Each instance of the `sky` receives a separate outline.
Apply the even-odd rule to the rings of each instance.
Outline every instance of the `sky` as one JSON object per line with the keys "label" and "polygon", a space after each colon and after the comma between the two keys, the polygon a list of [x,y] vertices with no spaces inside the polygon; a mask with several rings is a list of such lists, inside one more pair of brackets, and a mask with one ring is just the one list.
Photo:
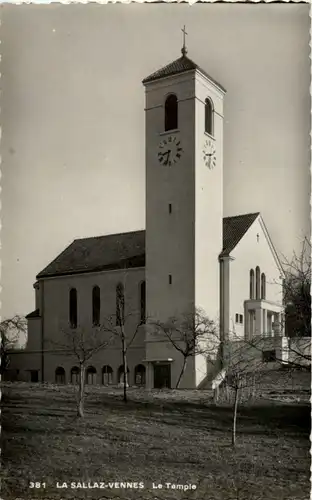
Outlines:
{"label": "sky", "polygon": [[194,4],[132,4],[10,5],[1,5],[2,100],[1,115],[2,136],[1,285],[2,318],[18,313],[26,314],[34,309],[34,277],[75,238],[142,229],[145,225],[145,176],[144,97],[143,78],[180,56],[182,40],[181,28],[186,24],[188,56],[227,89],[224,110],[224,216],[260,211],[278,252],[288,257],[300,248],[300,240],[310,232],[310,116],[309,5],[290,4]]}

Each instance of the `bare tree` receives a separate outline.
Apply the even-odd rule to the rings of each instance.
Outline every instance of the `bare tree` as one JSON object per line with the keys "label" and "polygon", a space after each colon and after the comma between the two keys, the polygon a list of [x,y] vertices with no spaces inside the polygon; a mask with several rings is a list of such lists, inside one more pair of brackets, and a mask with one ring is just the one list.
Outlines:
{"label": "bare tree", "polygon": [[[137,314],[136,312],[132,312],[125,314],[124,309],[124,298],[120,296],[117,287],[117,314],[108,317],[104,319],[102,328],[111,335],[114,340],[115,344],[120,346],[122,355],[123,377],[123,401],[126,403],[128,399],[127,397],[128,379],[128,364],[127,357],[128,351],[135,339],[138,333],[140,328],[144,323],[142,320],[136,321]],[[129,331],[130,335],[126,335]]]}
{"label": "bare tree", "polygon": [[311,244],[306,237],[302,243],[300,251],[297,255],[294,251],[292,259],[283,258],[283,265],[285,276],[283,287],[283,292],[285,307],[285,314],[286,320],[285,324],[286,334],[289,337],[311,337]]}
{"label": "bare tree", "polygon": [[83,419],[84,415],[85,383],[85,374],[87,365],[91,360],[95,354],[103,350],[113,344],[114,339],[112,335],[109,337],[102,327],[94,327],[90,330],[78,329],[62,330],[63,340],[60,342],[50,341],[50,344],[58,348],[58,354],[66,356],[76,357],[79,367],[79,380],[78,387],[77,410],[77,415]]}
{"label": "bare tree", "polygon": [[1,343],[1,376],[8,369],[10,361],[9,351],[16,345],[19,340],[21,340],[21,335],[26,336],[27,332],[27,321],[22,315],[16,315],[11,318],[5,319],[0,323]]}
{"label": "bare tree", "polygon": [[287,339],[287,344],[285,348],[287,351],[286,356],[283,356],[283,365],[290,368],[311,369],[311,244],[306,237],[302,242],[299,254],[294,252],[291,260],[284,258],[283,266],[285,274],[283,289],[285,309],[285,332]]}
{"label": "bare tree", "polygon": [[119,283],[117,287],[116,294],[116,325],[120,329],[111,330],[115,337],[119,337],[121,341],[122,358],[123,368],[123,396],[124,402],[127,402],[128,371],[127,354],[127,341],[125,331],[125,301],[124,292],[126,279],[126,275],[124,275],[124,284]]}
{"label": "bare tree", "polygon": [[207,317],[202,309],[198,308],[194,312],[186,313],[179,317],[172,317],[166,323],[158,322],[155,324],[160,333],[164,334],[176,350],[182,355],[183,359],[181,370],[176,384],[176,388],[180,388],[180,384],[186,368],[188,359],[201,354],[208,358],[216,352],[219,343],[218,328],[215,322]]}
{"label": "bare tree", "polygon": [[283,365],[291,368],[311,371],[311,338],[303,337],[305,338],[298,338],[294,339],[290,337],[291,338],[287,338],[287,361],[282,361]]}
{"label": "bare tree", "polygon": [[246,347],[252,349],[254,358],[260,360],[264,363],[269,362],[274,362],[290,372],[293,370],[305,370],[310,371],[311,367],[311,338],[303,337],[299,337],[295,338],[279,336],[280,337],[269,337],[265,335],[261,335],[253,338],[244,340]]}
{"label": "bare tree", "polygon": [[254,355],[254,351],[251,346],[243,341],[232,341],[225,344],[225,376],[222,385],[222,390],[227,393],[227,397],[232,401],[233,405],[232,430],[232,446],[235,447],[236,443],[236,437],[237,417],[239,402],[245,398],[248,399],[255,396],[256,379],[259,384],[263,373],[263,364]]}
{"label": "bare tree", "polygon": [[[103,330],[110,334],[119,344],[121,348],[123,372],[123,401],[127,403],[128,371],[127,354],[128,350],[135,338],[143,321],[136,322],[134,328],[131,324],[130,318],[138,312],[125,313],[125,302],[126,286],[128,274],[128,270],[132,265],[132,261],[133,259],[126,244],[122,240],[117,242],[116,250],[119,257],[119,267],[122,272],[120,280],[116,288],[116,314],[105,318],[103,324]],[[133,332],[129,341],[127,334],[128,330]]]}

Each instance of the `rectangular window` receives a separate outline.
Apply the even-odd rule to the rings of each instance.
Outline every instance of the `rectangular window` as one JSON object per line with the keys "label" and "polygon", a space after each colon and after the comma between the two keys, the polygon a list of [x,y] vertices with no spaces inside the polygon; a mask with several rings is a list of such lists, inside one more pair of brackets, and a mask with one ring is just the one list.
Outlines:
{"label": "rectangular window", "polygon": [[235,316],[235,322],[239,324],[243,324],[243,315],[241,314],[236,313]]}
{"label": "rectangular window", "polygon": [[172,212],[172,205],[173,204],[169,203],[169,214],[173,213]]}
{"label": "rectangular window", "polygon": [[265,362],[272,362],[276,361],[276,352],[275,350],[271,350],[269,351],[263,351],[262,354],[262,361]]}
{"label": "rectangular window", "polygon": [[169,283],[171,286],[172,282],[172,276],[173,275],[169,274]]}

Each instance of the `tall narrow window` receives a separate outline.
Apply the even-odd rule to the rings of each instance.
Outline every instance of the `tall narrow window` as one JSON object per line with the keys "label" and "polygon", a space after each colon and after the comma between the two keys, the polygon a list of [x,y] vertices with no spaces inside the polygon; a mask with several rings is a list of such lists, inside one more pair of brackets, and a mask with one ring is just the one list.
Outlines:
{"label": "tall narrow window", "polygon": [[118,283],[116,289],[116,325],[121,327],[124,323],[124,287],[122,283]]}
{"label": "tall narrow window", "polygon": [[56,384],[65,384],[65,371],[63,367],[57,367],[55,371],[55,380]]}
{"label": "tall narrow window", "polygon": [[73,366],[71,370],[71,384],[78,384],[79,382],[80,370],[77,366]]}
{"label": "tall narrow window", "polygon": [[264,273],[262,273],[261,276],[261,299],[266,299],[266,278]]}
{"label": "tall narrow window", "polygon": [[[124,382],[124,367],[125,366],[121,365],[118,370],[118,383],[123,384]],[[128,386],[129,378],[129,374],[130,372],[128,367],[127,366],[126,377],[126,383]]]}
{"label": "tall narrow window", "polygon": [[174,94],[170,94],[167,98],[165,102],[165,131],[167,131],[174,130],[178,128],[178,105],[177,96]]}
{"label": "tall narrow window", "polygon": [[205,101],[205,132],[211,135],[213,135],[213,108],[211,100],[207,98]]}
{"label": "tall narrow window", "polygon": [[252,268],[250,271],[250,299],[254,299],[255,297],[255,288],[254,275],[254,271]]}
{"label": "tall narrow window", "polygon": [[100,323],[100,307],[101,303],[100,296],[100,289],[98,286],[94,286],[92,292],[92,317],[93,325],[97,327]]}
{"label": "tall narrow window", "polygon": [[135,367],[135,385],[139,385],[140,386],[145,385],[145,379],[146,369],[144,365],[140,364]]}
{"label": "tall narrow window", "polygon": [[144,280],[140,285],[140,320],[142,324],[144,324],[146,319],[146,283]]}
{"label": "tall narrow window", "polygon": [[113,383],[113,372],[112,368],[109,365],[105,365],[102,370],[102,384],[105,385],[109,385]]}
{"label": "tall narrow window", "polygon": [[91,366],[89,366],[86,371],[86,376],[85,380],[86,384],[91,385],[95,385],[96,383],[96,371],[95,367]]}
{"label": "tall narrow window", "polygon": [[73,328],[77,328],[77,291],[74,287],[70,290],[69,299],[69,314],[70,326]]}
{"label": "tall narrow window", "polygon": [[256,299],[260,299],[260,269],[258,265],[256,268]]}

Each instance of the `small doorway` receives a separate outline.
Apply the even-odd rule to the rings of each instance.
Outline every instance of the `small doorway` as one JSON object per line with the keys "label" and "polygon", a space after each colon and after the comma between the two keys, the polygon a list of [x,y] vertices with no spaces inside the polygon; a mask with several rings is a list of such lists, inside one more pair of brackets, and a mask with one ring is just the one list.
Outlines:
{"label": "small doorway", "polygon": [[171,388],[171,365],[167,363],[168,364],[155,364],[154,367],[154,388],[158,389]]}
{"label": "small doorway", "polygon": [[144,386],[145,384],[145,378],[146,370],[144,365],[140,364],[135,367],[135,385],[140,386]]}
{"label": "small doorway", "polygon": [[55,380],[56,384],[65,384],[65,371],[63,367],[57,367],[55,373]]}
{"label": "small doorway", "polygon": [[30,370],[30,378],[32,383],[37,383],[39,380],[39,371],[37,370]]}

